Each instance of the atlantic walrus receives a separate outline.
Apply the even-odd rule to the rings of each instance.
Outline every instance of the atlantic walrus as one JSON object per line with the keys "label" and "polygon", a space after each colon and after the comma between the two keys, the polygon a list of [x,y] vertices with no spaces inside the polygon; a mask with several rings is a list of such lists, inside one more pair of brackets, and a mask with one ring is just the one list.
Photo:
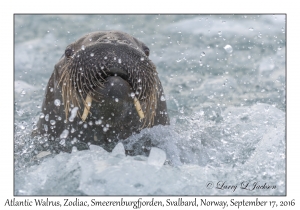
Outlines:
{"label": "atlantic walrus", "polygon": [[47,137],[49,149],[69,151],[75,144],[78,148],[83,142],[102,146],[106,151],[111,151],[118,142],[127,138],[134,133],[138,133],[141,129],[161,124],[165,125],[170,124],[163,89],[154,64],[149,58],[150,50],[144,43],[126,33],[118,31],[100,31],[87,34],[66,47],[64,54],[57,63],[47,85],[42,107],[42,115],[37,124],[37,130],[33,132],[33,136],[40,135]]}

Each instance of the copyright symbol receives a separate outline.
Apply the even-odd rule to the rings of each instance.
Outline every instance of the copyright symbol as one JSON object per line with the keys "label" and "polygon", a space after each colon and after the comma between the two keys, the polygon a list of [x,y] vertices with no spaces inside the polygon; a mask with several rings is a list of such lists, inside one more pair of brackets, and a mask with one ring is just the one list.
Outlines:
{"label": "copyright symbol", "polygon": [[213,182],[209,181],[208,183],[207,181],[206,188],[208,189],[212,189],[214,186]]}

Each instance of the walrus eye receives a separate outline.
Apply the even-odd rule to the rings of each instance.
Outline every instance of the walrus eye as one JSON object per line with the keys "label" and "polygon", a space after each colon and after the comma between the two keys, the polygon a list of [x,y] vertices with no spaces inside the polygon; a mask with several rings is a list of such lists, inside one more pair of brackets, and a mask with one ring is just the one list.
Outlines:
{"label": "walrus eye", "polygon": [[149,56],[150,52],[149,48],[145,48],[144,51],[147,56]]}
{"label": "walrus eye", "polygon": [[65,55],[67,58],[71,57],[73,50],[71,48],[67,48],[65,51]]}

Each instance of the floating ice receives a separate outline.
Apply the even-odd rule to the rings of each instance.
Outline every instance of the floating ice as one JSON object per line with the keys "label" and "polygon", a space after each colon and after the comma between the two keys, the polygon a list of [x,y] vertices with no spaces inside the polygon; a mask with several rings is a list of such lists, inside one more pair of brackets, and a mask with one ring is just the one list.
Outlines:
{"label": "floating ice", "polygon": [[112,155],[117,156],[115,155],[120,155],[125,156],[125,151],[124,147],[122,143],[118,143],[112,151]]}
{"label": "floating ice", "polygon": [[156,166],[159,168],[163,165],[166,159],[166,153],[162,150],[158,148],[152,147],[150,153],[149,157],[148,158],[148,164]]}
{"label": "floating ice", "polygon": [[43,151],[39,153],[36,157],[36,158],[40,159],[47,156],[51,154],[51,152],[47,151]]}

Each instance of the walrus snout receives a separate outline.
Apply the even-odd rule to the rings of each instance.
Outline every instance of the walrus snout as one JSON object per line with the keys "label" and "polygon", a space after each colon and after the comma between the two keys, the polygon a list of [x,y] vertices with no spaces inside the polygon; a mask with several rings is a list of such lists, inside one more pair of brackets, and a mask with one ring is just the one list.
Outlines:
{"label": "walrus snout", "polygon": [[140,101],[149,97],[156,87],[157,83],[155,78],[157,74],[155,66],[143,51],[133,45],[121,43],[114,44],[105,42],[96,42],[86,46],[83,48],[76,51],[72,58],[69,58],[67,63],[68,69],[65,70],[69,72],[67,80],[72,80],[72,86],[79,91],[82,91],[87,94],[98,86],[100,86],[105,82],[107,77],[118,75],[129,83],[133,89],[136,96]]}
{"label": "walrus snout", "polygon": [[[122,78],[118,76],[111,76],[109,77],[108,77],[105,83],[103,88],[99,88],[95,90],[92,97],[88,94],[85,101],[88,106],[86,107],[85,108],[81,118],[84,122],[85,121],[92,105],[93,98],[95,99],[94,103],[96,103],[109,104],[109,108],[114,111],[118,113],[124,112],[123,111],[123,106],[119,107],[120,103],[121,105],[125,103],[128,104],[132,103],[134,106],[141,120],[142,119],[144,118],[144,114],[143,110],[139,101],[134,95],[133,89],[132,88],[127,81]],[[131,111],[134,112],[134,110]]]}

